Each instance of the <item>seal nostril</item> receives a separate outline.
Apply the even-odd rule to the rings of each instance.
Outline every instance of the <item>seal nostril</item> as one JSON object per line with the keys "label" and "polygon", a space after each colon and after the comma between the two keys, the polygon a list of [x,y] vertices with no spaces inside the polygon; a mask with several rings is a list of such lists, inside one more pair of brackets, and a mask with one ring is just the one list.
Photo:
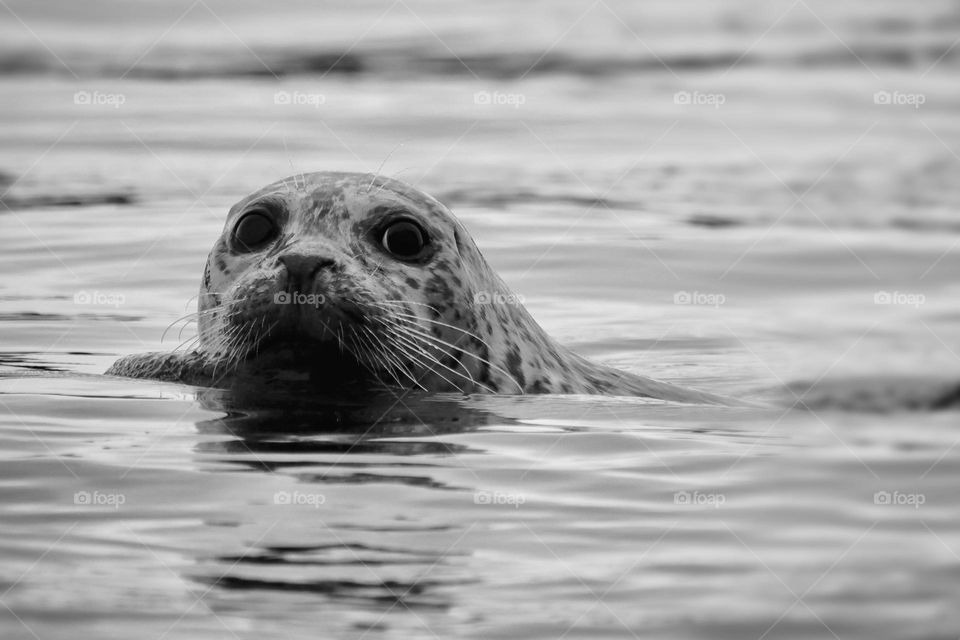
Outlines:
{"label": "seal nostril", "polygon": [[287,270],[289,279],[292,284],[296,283],[299,286],[309,284],[320,270],[335,264],[333,259],[322,256],[292,253],[283,255],[278,258],[279,262],[283,264]]}

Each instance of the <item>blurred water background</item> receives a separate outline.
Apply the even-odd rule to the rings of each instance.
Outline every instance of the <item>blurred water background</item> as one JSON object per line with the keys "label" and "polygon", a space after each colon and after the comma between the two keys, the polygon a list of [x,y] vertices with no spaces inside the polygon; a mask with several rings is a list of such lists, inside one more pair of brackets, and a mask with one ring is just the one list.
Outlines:
{"label": "blurred water background", "polygon": [[[914,410],[926,392],[960,381],[960,179],[960,3],[953,1],[492,1],[300,2],[3,0],[0,20],[0,635],[4,638],[601,638],[958,638],[960,585],[959,457],[956,410]],[[214,390],[96,377],[120,354],[174,348],[177,330],[161,344],[163,328],[191,309],[206,256],[233,201],[280,176],[315,170],[379,171],[413,183],[451,205],[491,262],[549,332],[586,355],[660,379],[750,398],[786,384],[819,379],[835,391],[862,380],[888,400],[885,410],[817,408],[813,411],[706,409],[618,398],[407,398],[392,407],[242,411]]]}

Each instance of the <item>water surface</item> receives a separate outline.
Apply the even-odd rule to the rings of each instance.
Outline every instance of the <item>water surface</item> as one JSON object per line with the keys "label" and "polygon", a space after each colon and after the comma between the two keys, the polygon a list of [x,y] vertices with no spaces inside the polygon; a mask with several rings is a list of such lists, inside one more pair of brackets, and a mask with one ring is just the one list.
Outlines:
{"label": "water surface", "polygon": [[[10,3],[2,30],[0,271],[0,636],[6,638],[436,638],[882,638],[956,638],[960,632],[957,409],[929,410],[918,400],[960,379],[958,124],[956,4],[810,2],[795,3],[529,3],[289,4],[266,12],[255,3],[89,3]],[[99,376],[121,354],[174,348],[193,328],[163,330],[192,309],[204,261],[232,202],[278,177],[313,170],[382,171],[426,189],[452,206],[491,263],[549,332],[587,356],[661,379],[746,398],[768,398],[769,390],[821,379],[820,388],[847,400],[864,388],[889,401],[844,410],[824,404],[805,410],[694,407],[623,398],[386,395],[361,406],[312,402],[278,411],[213,390]],[[923,105],[895,104],[895,95],[923,95]]]}

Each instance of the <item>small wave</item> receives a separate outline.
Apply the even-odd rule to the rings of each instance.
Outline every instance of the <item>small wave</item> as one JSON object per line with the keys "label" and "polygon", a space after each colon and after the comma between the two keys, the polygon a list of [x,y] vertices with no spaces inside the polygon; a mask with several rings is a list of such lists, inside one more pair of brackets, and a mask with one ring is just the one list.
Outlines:
{"label": "small wave", "polygon": [[466,205],[499,208],[513,205],[530,203],[543,204],[563,204],[581,207],[590,207],[628,209],[642,207],[641,203],[625,200],[619,200],[587,194],[565,193],[553,193],[523,188],[505,188],[498,186],[479,186],[451,189],[437,192],[437,198],[449,206]]}
{"label": "small wave", "polygon": [[[939,65],[960,60],[960,50],[947,43],[906,44],[873,42],[844,47],[799,49],[794,51],[747,52],[731,49],[700,53],[626,54],[525,51],[459,54],[433,51],[425,45],[388,46],[361,50],[346,49],[318,50],[302,47],[258,49],[253,56],[248,49],[223,49],[199,54],[192,48],[168,49],[155,52],[134,66],[117,61],[110,53],[99,50],[79,51],[70,56],[70,70],[81,76],[94,76],[162,79],[166,80],[215,77],[280,77],[294,75],[363,74],[388,77],[439,76],[460,76],[499,79],[513,79],[535,75],[560,74],[588,77],[728,69],[732,67],[851,67],[865,64],[888,68],[912,68],[924,61],[940,60]],[[44,51],[31,49],[0,52],[0,75],[69,74],[64,65]]]}
{"label": "small wave", "polygon": [[802,382],[792,383],[784,390],[789,393],[783,398],[798,409],[822,410],[833,410],[862,413],[888,413],[951,410],[960,409],[960,381],[906,377],[866,377],[858,378],[822,380],[816,383]]}
{"label": "small wave", "polygon": [[893,227],[907,231],[922,232],[939,232],[960,233],[960,221],[936,219],[930,219],[897,217],[891,220],[891,224]]}
{"label": "small wave", "polygon": [[13,210],[35,208],[66,207],[80,207],[100,205],[129,205],[134,203],[135,199],[131,194],[118,192],[107,192],[103,193],[55,193],[35,194],[24,196],[8,195],[0,199],[0,214],[4,209]]}
{"label": "small wave", "polygon": [[712,228],[724,228],[744,225],[745,221],[726,216],[711,214],[694,214],[688,218],[686,222],[693,226]]}

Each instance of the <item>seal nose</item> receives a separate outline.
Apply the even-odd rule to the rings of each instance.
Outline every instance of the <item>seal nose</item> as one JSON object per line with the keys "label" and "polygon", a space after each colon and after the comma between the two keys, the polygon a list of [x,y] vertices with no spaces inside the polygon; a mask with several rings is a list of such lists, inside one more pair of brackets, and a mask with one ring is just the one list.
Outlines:
{"label": "seal nose", "polygon": [[323,268],[335,264],[333,259],[318,255],[294,253],[289,253],[279,257],[279,261],[285,266],[291,288],[298,291],[308,289],[317,273]]}

